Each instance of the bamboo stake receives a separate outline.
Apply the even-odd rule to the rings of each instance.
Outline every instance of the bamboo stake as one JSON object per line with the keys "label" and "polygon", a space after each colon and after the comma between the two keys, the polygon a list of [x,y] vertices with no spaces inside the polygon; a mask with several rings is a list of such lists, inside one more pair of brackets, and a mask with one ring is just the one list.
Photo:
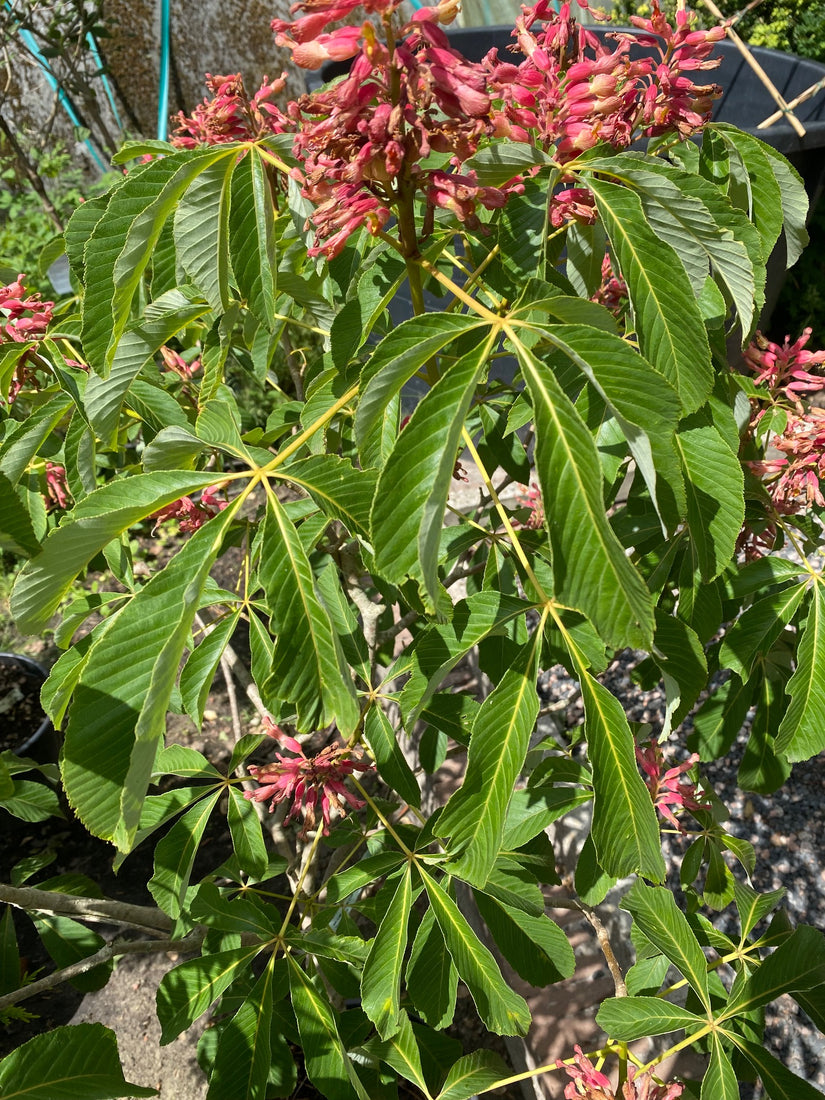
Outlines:
{"label": "bamboo stake", "polygon": [[726,33],[778,105],[781,113],[786,115],[792,127],[800,138],[806,135],[806,129],[793,113],[786,102],[752,54],[744,42],[725,19],[723,14],[712,0],[702,0],[703,3],[714,16],[725,24]]}
{"label": "bamboo stake", "polygon": [[[812,85],[789,103],[787,105],[789,109],[794,108],[811,98],[825,88],[825,77]],[[771,126],[782,117],[784,112],[781,109],[770,116],[758,125],[757,129],[765,129]]]}

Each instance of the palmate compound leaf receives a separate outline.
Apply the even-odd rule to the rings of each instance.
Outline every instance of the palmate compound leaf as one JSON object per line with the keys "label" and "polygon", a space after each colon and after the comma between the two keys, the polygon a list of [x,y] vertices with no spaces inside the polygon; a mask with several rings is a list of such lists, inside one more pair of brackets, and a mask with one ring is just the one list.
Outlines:
{"label": "palmate compound leaf", "polygon": [[600,460],[590,432],[550,370],[513,334],[520,365],[532,398],[536,433],[536,465],[553,555],[553,567],[558,600],[585,613],[608,644],[617,647],[628,645],[650,648],[653,632],[653,610],[651,596],[610,526],[605,513]]}
{"label": "palmate compound leaf", "polygon": [[791,762],[806,760],[820,752],[825,745],[825,594],[821,580],[817,578],[813,585],[806,622],[799,639],[795,671],[786,688],[791,699],[778,730],[774,747],[777,753],[784,753]]}
{"label": "palmate compound leaf", "polygon": [[11,611],[19,630],[24,633],[40,633],[53,615],[75,577],[99,551],[131,526],[181,497],[206,487],[214,482],[214,474],[170,471],[143,475],[110,482],[87,496],[77,504],[45,541],[41,553],[25,565],[17,577],[11,599]]}
{"label": "palmate compound leaf", "polygon": [[99,1023],[84,1023],[58,1028],[29,1040],[0,1061],[0,1094],[4,1100],[105,1100],[157,1096],[157,1089],[127,1083],[120,1064],[115,1033]]}
{"label": "palmate compound leaf", "polygon": [[236,146],[220,145],[196,152],[178,151],[131,170],[126,179],[111,196],[104,212],[97,221],[84,253],[85,268],[95,273],[86,290],[82,314],[82,335],[84,350],[93,369],[104,377],[108,374],[114,353],[129,317],[132,301],[166,219],[172,215],[181,197],[201,172],[216,162],[228,160],[236,156]]}
{"label": "palmate compound leaf", "polygon": [[418,405],[399,437],[379,477],[372,511],[371,528],[377,571],[391,583],[400,583],[408,574],[421,578],[427,594],[434,603],[438,593],[437,560],[441,530],[463,426],[477,385],[488,363],[494,338],[492,333],[447,370]]}
{"label": "palmate compound leaf", "polygon": [[477,937],[453,900],[423,868],[419,868],[436,920],[442,932],[447,947],[460,977],[468,988],[481,1018],[490,1031],[503,1035],[525,1035],[532,1019],[525,1000],[508,987],[493,956]]}
{"label": "palmate compound leaf", "polygon": [[536,683],[538,653],[541,647],[542,631],[537,629],[477,714],[471,733],[466,772],[461,786],[450,798],[435,827],[436,835],[450,838],[448,850],[454,856],[449,865],[450,872],[476,886],[483,887],[499,853],[508,805],[517,779],[521,771],[539,708]]}
{"label": "palmate compound leaf", "polygon": [[639,197],[628,189],[588,176],[587,185],[594,193],[598,210],[607,231],[613,256],[627,285],[640,346],[645,358],[671,382],[680,396],[684,413],[694,412],[705,402],[712,388],[713,372],[709,346],[702,317],[688,277],[676,253],[649,225]]}
{"label": "palmate compound leaf", "polygon": [[163,571],[156,574],[121,611],[111,627],[89,654],[71,705],[63,752],[63,780],[67,798],[90,833],[113,841],[122,851],[130,850],[151,775],[179,665],[203,591],[236,509],[231,505],[194,534]]}
{"label": "palmate compound leaf", "polygon": [[266,699],[279,700],[296,707],[298,715],[298,727],[303,730],[317,729],[334,721],[345,736],[355,728],[359,715],[354,686],[330,618],[317,593],[310,563],[297,529],[273,493],[268,501],[261,545],[260,579],[271,618],[271,629],[277,636],[270,673],[262,688]]}

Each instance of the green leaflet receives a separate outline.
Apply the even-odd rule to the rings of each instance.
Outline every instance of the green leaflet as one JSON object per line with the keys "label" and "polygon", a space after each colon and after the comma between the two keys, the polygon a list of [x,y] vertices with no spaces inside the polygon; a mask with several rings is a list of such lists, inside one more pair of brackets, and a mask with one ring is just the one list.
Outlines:
{"label": "green leaflet", "polygon": [[[672,439],[681,413],[679,397],[673,386],[624,340],[612,334],[587,325],[541,325],[541,330],[548,340],[572,361],[594,386],[619,424],[658,511],[668,516],[671,527],[684,509],[684,490]],[[673,500],[665,514],[665,503]]]}
{"label": "green leaflet", "polygon": [[639,928],[646,938],[677,967],[698,995],[705,1008],[710,1010],[710,998],[708,982],[707,962],[686,917],[677,907],[674,897],[667,889],[660,887],[649,887],[639,880],[634,883],[619,907],[630,912]]}
{"label": "green leaflet", "polygon": [[656,633],[654,639],[655,661],[661,671],[666,691],[667,706],[661,739],[665,738],[673,728],[678,726],[690,711],[707,682],[708,670],[704,650],[695,632],[674,615],[667,615],[660,608],[656,608]]}
{"label": "green leaflet", "polygon": [[[70,708],[63,754],[63,779],[67,797],[88,829],[128,852],[134,837],[152,770],[179,664],[208,575],[236,510],[232,505],[194,534],[164,570],[156,574],[123,609],[100,642],[91,649]],[[73,532],[71,526],[58,529],[56,534]],[[87,505],[94,493],[78,507]]]}
{"label": "green leaflet", "polygon": [[492,955],[475,934],[455,903],[446,893],[423,869],[419,868],[434,914],[458,973],[469,989],[482,1020],[491,1031],[504,1035],[525,1035],[532,1019],[526,1002],[508,987]]}
{"label": "green leaflet", "polygon": [[192,300],[192,296],[179,289],[173,289],[148,306],[142,318],[128,327],[117,346],[109,375],[106,380],[95,374],[90,375],[83,395],[83,408],[97,435],[109,445],[113,443],[119,420],[123,399],[137,375],[150,361],[159,348],[185,327],[208,312],[208,304]]}
{"label": "green leaflet", "polygon": [[719,653],[719,663],[721,667],[730,669],[744,682],[749,679],[759,655],[768,652],[800,605],[807,590],[805,583],[786,588],[779,592],[773,592],[751,604],[728,630]]}
{"label": "green leaflet", "polygon": [[740,1092],[736,1073],[730,1059],[724,1049],[718,1033],[712,1032],[710,1036],[711,1056],[709,1064],[702,1082],[701,1100],[739,1100]]}
{"label": "green leaflet", "polygon": [[452,1024],[456,1002],[458,973],[446,946],[440,926],[435,917],[434,911],[430,908],[425,912],[413,942],[406,970],[405,979],[408,994],[417,1012],[431,1028],[442,1029]]}
{"label": "green leaflet", "polygon": [[694,412],[705,402],[712,388],[713,378],[710,350],[701,315],[688,278],[677,255],[667,243],[659,238],[648,224],[639,197],[626,188],[588,177],[587,184],[594,194],[599,212],[609,236],[613,254],[628,287],[642,353],[676,388],[686,413]]}
{"label": "green leaflet", "polygon": [[533,637],[483,704],[475,719],[470,740],[466,772],[461,786],[450,798],[435,827],[436,836],[450,837],[449,851],[457,856],[450,862],[450,871],[476,886],[483,887],[499,853],[507,809],[517,778],[521,771],[539,708],[536,684],[537,662],[541,641],[541,630],[536,630]]}
{"label": "green leaflet", "polygon": [[204,633],[198,645],[190,654],[180,675],[180,689],[182,702],[186,712],[198,728],[202,726],[204,710],[221,657],[237,626],[240,616],[240,608],[214,624],[208,633]]}
{"label": "green leaflet", "polygon": [[480,912],[502,954],[521,977],[535,987],[542,987],[572,976],[575,969],[573,950],[562,929],[544,914],[534,915],[508,905],[496,898],[476,890],[474,895]]}
{"label": "green leaflet", "polygon": [[794,762],[808,759],[820,752],[825,745],[825,596],[822,583],[818,578],[813,585],[806,622],[799,641],[796,662],[796,669],[786,688],[791,699],[776,735],[775,747],[776,753],[784,753],[790,761]]}
{"label": "green leaflet", "polygon": [[651,597],[606,519],[599,457],[590,432],[553,375],[524,344],[516,340],[516,350],[533,402],[536,433],[536,463],[553,554],[553,567],[559,600],[585,613],[608,644],[615,646],[634,645],[648,649],[653,637],[653,613]]}
{"label": "green leaflet", "polygon": [[265,1094],[271,1064],[276,1061],[282,1073],[294,1067],[286,1038],[274,1031],[272,1025],[274,990],[275,959],[274,954],[252,991],[232,1018],[222,1027],[208,1089],[207,1100],[256,1100]]}
{"label": "green leaflet", "polygon": [[454,606],[451,622],[444,624],[432,624],[417,641],[413,650],[411,676],[402,693],[400,703],[407,727],[411,728],[426,706],[449,671],[460,661],[463,656],[488,635],[502,633],[508,623],[524,613],[530,606],[521,599],[496,592],[475,593]]}
{"label": "green leaflet", "polygon": [[665,872],[655,811],[648,791],[637,770],[633,737],[623,708],[616,698],[582,667],[578,667],[585,713],[585,734],[593,775],[594,800],[592,834],[599,864],[608,875],[617,878],[635,872],[657,882],[663,880]]}
{"label": "green leaflet", "polygon": [[495,1087],[498,1082],[512,1076],[510,1069],[498,1055],[488,1050],[482,1050],[462,1057],[452,1066],[437,1100],[466,1100]]}
{"label": "green leaflet", "polygon": [[377,572],[393,583],[400,583],[406,575],[421,576],[427,594],[434,604],[438,594],[437,560],[442,524],[464,422],[478,382],[487,365],[493,342],[493,333],[447,371],[420,402],[399,437],[379,477],[372,512],[371,527]]}
{"label": "green leaflet", "polygon": [[769,664],[761,676],[755,700],[756,710],[747,744],[738,769],[737,782],[742,789],[762,793],[771,793],[779,788],[790,775],[791,767],[786,758],[777,751],[775,741],[787,704],[785,692],[785,674],[776,675],[775,671]]}
{"label": "green leaflet", "polygon": [[688,531],[704,581],[711,581],[723,571],[734,556],[735,545],[744,520],[743,475],[741,463],[703,409],[682,423],[676,437],[676,446],[682,462],[686,482]]}
{"label": "green leaflet", "polygon": [[71,398],[59,392],[50,398],[21,422],[7,421],[7,428],[0,447],[0,473],[15,487],[21,479],[29,464],[54,429],[65,416],[72,406]]}
{"label": "green leaflet", "polygon": [[317,594],[309,560],[296,529],[279,501],[273,495],[268,502],[261,543],[260,581],[264,588],[273,631],[277,636],[270,675],[262,686],[266,698],[280,700],[297,708],[299,727],[304,730],[317,729],[335,720],[343,734],[348,735],[357,723],[359,714],[354,687],[330,619]]}
{"label": "green leaflet", "polygon": [[40,549],[40,544],[34,532],[30,515],[15,491],[7,476],[0,471],[0,547],[31,556],[36,555]]}
{"label": "green leaflet", "polygon": [[158,843],[155,850],[154,873],[147,885],[158,906],[176,921],[180,916],[198,849],[210,816],[223,792],[219,789],[196,803],[184,814]]}
{"label": "green leaflet", "polygon": [[137,476],[108,483],[87,496],[68,514],[60,527],[52,531],[44,543],[41,553],[24,566],[16,580],[11,600],[11,609],[19,629],[25,633],[40,633],[54,613],[74,578],[94,555],[129,527],[183,496],[204,488],[214,482],[214,475],[180,471],[171,471]]}
{"label": "green leaflet", "polygon": [[276,216],[266,166],[259,150],[254,145],[236,166],[232,176],[229,221],[229,243],[232,267],[239,290],[251,311],[269,332],[275,332],[280,321],[276,318],[277,270],[275,223]]}
{"label": "green leaflet", "polygon": [[174,211],[174,237],[178,263],[185,274],[204,296],[215,313],[222,313],[229,307],[229,185],[236,163],[234,158],[213,161],[202,170],[183,194]]}
{"label": "green leaflet", "polygon": [[307,1075],[322,1095],[330,1100],[353,1100],[357,1096],[364,1100],[368,1100],[350,1062],[340,1036],[334,1012],[328,1001],[294,959],[293,954],[287,954],[290,991],[305,1058]]}
{"label": "green leaflet", "polygon": [[162,1030],[161,1044],[169,1043],[201,1016],[229,985],[248,968],[254,957],[262,950],[262,943],[252,945],[207,955],[181,963],[165,974],[160,983],[157,996],[157,1010]]}
{"label": "green leaflet", "polygon": [[630,1042],[642,1037],[664,1034],[681,1029],[696,1030],[703,1026],[703,1018],[683,1008],[656,997],[633,997],[611,998],[602,1002],[596,1016],[597,1022],[613,1039]]}
{"label": "green leaflet", "polygon": [[366,462],[381,451],[377,444],[391,399],[399,393],[403,385],[411,378],[432,358],[457,337],[479,327],[481,323],[473,317],[459,314],[428,313],[425,317],[408,318],[382,340],[363,369],[361,377],[361,394],[355,420],[355,433],[361,459]]}
{"label": "green leaflet", "polygon": [[269,862],[269,856],[263,834],[261,821],[252,804],[236,787],[230,787],[228,792],[229,796],[229,803],[227,815],[234,851],[241,868],[249,874],[259,879],[264,878]]}
{"label": "green leaflet", "polygon": [[432,1100],[423,1071],[420,1051],[407,1013],[401,1009],[399,1016],[399,1024],[398,1031],[386,1041],[371,1040],[367,1047],[368,1052],[380,1058],[399,1074],[417,1086],[428,1100]]}
{"label": "green leaflet", "polygon": [[411,864],[408,862],[365,960],[361,982],[361,1002],[364,1011],[373,1022],[382,1039],[386,1039],[396,1032],[400,1024],[400,983],[407,941],[409,919],[413,896],[411,881]]}
{"label": "green leaflet", "polygon": [[421,794],[414,774],[398,742],[398,737],[387,716],[380,706],[372,706],[367,712],[364,732],[382,779],[405,801],[415,806],[420,806]]}
{"label": "green leaflet", "polygon": [[750,1041],[731,1031],[726,1031],[725,1035],[736,1045],[755,1069],[770,1100],[820,1100],[822,1092],[792,1072],[759,1044]]}
{"label": "green leaflet", "polygon": [[0,1061],[0,1092],[5,1100],[109,1100],[157,1096],[157,1090],[129,1083],[124,1078],[119,1058],[115,1033],[101,1024],[84,1023],[58,1028],[29,1040]]}

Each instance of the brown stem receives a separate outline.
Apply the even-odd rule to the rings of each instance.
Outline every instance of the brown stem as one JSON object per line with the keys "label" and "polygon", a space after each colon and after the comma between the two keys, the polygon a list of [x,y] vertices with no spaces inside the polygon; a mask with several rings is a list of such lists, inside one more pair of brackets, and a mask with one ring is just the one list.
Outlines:
{"label": "brown stem", "polygon": [[99,949],[95,954],[59,969],[41,979],[23,986],[12,992],[0,997],[0,1012],[7,1008],[53,988],[62,983],[82,975],[120,955],[130,954],[156,953],[174,950],[196,948],[204,937],[206,929],[193,932],[186,940],[166,939],[162,940],[116,941]]}
{"label": "brown stem", "polygon": [[158,935],[168,934],[174,925],[169,917],[159,909],[148,906],[142,906],[109,899],[91,898],[38,889],[34,887],[16,887],[0,882],[0,901],[28,911],[39,910],[89,920],[115,924]]}

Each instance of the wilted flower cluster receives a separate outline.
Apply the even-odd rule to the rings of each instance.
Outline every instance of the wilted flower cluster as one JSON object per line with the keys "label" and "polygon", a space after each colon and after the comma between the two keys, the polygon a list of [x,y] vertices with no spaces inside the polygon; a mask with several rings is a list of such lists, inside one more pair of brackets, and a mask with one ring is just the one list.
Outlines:
{"label": "wilted flower cluster", "polygon": [[648,1100],[675,1100],[682,1095],[684,1086],[677,1082],[657,1083],[649,1072],[640,1074],[633,1065],[628,1066],[628,1076],[619,1094],[615,1093],[608,1078],[596,1068],[578,1045],[574,1047],[575,1059],[572,1064],[558,1063],[558,1068],[563,1068],[572,1081],[565,1086],[564,1095],[567,1100]]}
{"label": "wilted flower cluster", "polygon": [[271,812],[280,802],[292,802],[291,807],[285,819],[285,824],[302,814],[304,822],[301,837],[305,839],[309,831],[315,829],[317,809],[320,805],[324,836],[328,834],[333,809],[343,815],[350,809],[360,809],[366,804],[343,785],[346,778],[356,772],[364,773],[373,770],[373,764],[353,756],[351,750],[341,744],[330,744],[314,757],[307,757],[298,741],[284,732],[270,719],[264,718],[264,727],[267,734],[279,742],[291,755],[280,753],[273,763],[261,766],[250,765],[248,771],[261,786],[256,790],[245,792],[245,798],[258,802],[268,802]]}
{"label": "wilted flower cluster", "polygon": [[[823,389],[825,377],[811,373],[810,367],[820,367],[825,361],[825,351],[811,352],[806,347],[812,331],[808,327],[793,344],[788,336],[781,347],[758,334],[745,353],[745,363],[756,375],[755,382],[767,390],[774,405],[787,410],[783,431],[767,437],[774,453],[760,460],[747,462],[752,472],[763,478],[772,500],[779,512],[790,513],[806,508],[813,503],[825,508],[821,482],[825,474],[825,410],[815,407],[805,408],[800,400],[801,394]],[[769,407],[754,407],[751,422],[751,434],[758,437],[761,424]]]}
{"label": "wilted flower cluster", "polygon": [[203,490],[197,503],[188,496],[180,498],[153,514],[155,522],[153,531],[165,520],[178,519],[181,533],[194,532],[227,507],[228,501],[218,499],[216,494],[220,491],[218,486],[210,486]]}
{"label": "wilted flower cluster", "polygon": [[65,510],[70,506],[70,496],[65,468],[61,465],[46,461],[45,475],[47,491],[46,500],[47,508],[56,507]]}
{"label": "wilted flower cluster", "polygon": [[710,804],[701,800],[701,795],[694,783],[681,779],[699,760],[698,754],[693,754],[683,763],[665,771],[664,755],[661,747],[656,740],[636,746],[636,759],[642,770],[655,807],[674,827],[683,832],[684,828],[677,819],[674,812],[676,808],[698,811],[710,810]]}
{"label": "wilted flower cluster", "polygon": [[602,305],[618,318],[623,317],[629,304],[629,297],[627,285],[621,276],[615,274],[609,253],[605,253],[601,268],[602,281],[596,292],[592,297],[592,300]]}

